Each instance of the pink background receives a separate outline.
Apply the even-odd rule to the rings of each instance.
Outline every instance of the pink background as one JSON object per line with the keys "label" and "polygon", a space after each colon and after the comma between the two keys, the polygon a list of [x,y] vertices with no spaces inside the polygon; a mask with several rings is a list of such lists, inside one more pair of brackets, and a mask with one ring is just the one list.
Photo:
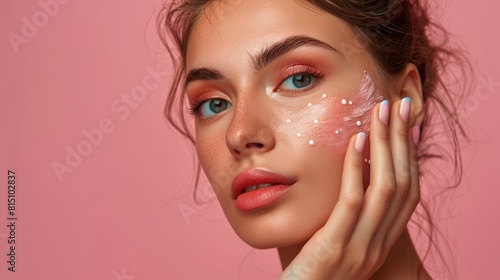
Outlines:
{"label": "pink background", "polygon": [[[161,54],[156,54],[159,49],[152,16],[160,1],[90,1],[72,0],[47,15],[37,1],[0,1],[1,94],[0,187],[0,279],[103,279],[108,280],[137,279],[276,279],[280,269],[275,250],[254,250],[238,239],[229,227],[216,201],[206,205],[196,205],[191,198],[193,152],[184,140],[172,133],[163,120],[162,111],[168,79],[157,78],[152,72],[168,75],[170,68]],[[467,46],[477,73],[475,79],[481,89],[467,97],[467,119],[475,144],[464,147],[465,179],[454,196],[450,218],[447,222],[456,246],[458,279],[498,279],[500,272],[500,205],[499,156],[499,113],[497,106],[500,102],[499,38],[498,3],[493,0],[447,1],[445,13],[437,12],[444,24]],[[17,172],[17,273],[7,272],[6,181],[9,167]],[[52,167],[54,162],[65,163],[68,150],[78,149],[87,155],[78,160],[73,157],[72,167],[58,179]],[[17,47],[10,43],[8,34],[12,32],[21,36],[26,19],[33,23],[33,16],[38,25],[34,30],[24,30],[27,35]],[[82,131],[95,133],[103,121],[106,131],[89,146]],[[120,98],[135,96],[130,105]],[[213,196],[208,187],[201,192],[207,197]],[[492,87],[487,88],[481,81],[493,81]]]}

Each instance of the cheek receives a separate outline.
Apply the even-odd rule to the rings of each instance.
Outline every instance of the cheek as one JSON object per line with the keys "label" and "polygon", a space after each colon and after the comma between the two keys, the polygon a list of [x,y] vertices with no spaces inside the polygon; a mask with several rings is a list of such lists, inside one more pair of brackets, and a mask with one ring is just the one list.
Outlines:
{"label": "cheek", "polygon": [[196,150],[200,163],[204,167],[210,167],[211,163],[215,161],[216,155],[219,148],[216,144],[217,140],[217,135],[207,135],[207,133],[197,131],[196,140]]}
{"label": "cheek", "polygon": [[303,105],[299,110],[287,112],[282,118],[281,133],[286,134],[288,139],[292,139],[293,145],[312,148],[316,147],[326,149],[340,155],[345,153],[346,147],[351,137],[357,133],[363,131],[368,133],[370,129],[370,114],[372,109],[375,105],[383,100],[381,93],[376,88],[370,75],[365,73],[357,93],[350,93],[351,98],[340,98],[335,96],[335,93],[325,93],[318,99]]}
{"label": "cheek", "polygon": [[221,187],[230,185],[231,179],[231,175],[227,166],[227,162],[224,162],[222,155],[228,151],[225,142],[224,133],[216,134],[211,133],[207,131],[197,131],[196,142],[196,150],[200,164],[204,172],[211,184],[216,194],[219,194]]}

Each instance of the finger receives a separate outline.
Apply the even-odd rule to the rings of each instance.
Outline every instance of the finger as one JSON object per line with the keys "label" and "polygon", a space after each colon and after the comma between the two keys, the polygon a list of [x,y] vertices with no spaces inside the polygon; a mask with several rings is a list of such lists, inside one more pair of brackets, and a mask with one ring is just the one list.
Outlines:
{"label": "finger", "polygon": [[[390,142],[394,167],[396,186],[396,191],[394,195],[393,201],[378,230],[376,238],[382,240],[387,239],[387,232],[396,225],[393,223],[402,215],[401,210],[407,198],[411,185],[408,132],[408,123],[411,106],[411,98],[404,98],[394,104],[391,112],[390,131]],[[391,245],[394,240],[390,239],[389,242]]]}
{"label": "finger", "polygon": [[366,140],[366,133],[361,132],[352,137],[349,143],[344,162],[340,192],[338,200],[327,222],[323,228],[327,231],[331,242],[338,244],[346,244],[350,238],[355,225],[357,221],[359,212],[362,204],[364,195],[363,188],[363,158],[362,153]]}
{"label": "finger", "polygon": [[410,168],[411,186],[408,193],[401,210],[401,213],[394,223],[394,225],[389,231],[387,235],[387,240],[390,241],[397,240],[397,239],[406,226],[414,211],[420,201],[420,187],[419,178],[418,151],[417,147],[418,141],[420,134],[420,127],[417,126],[411,129],[412,137],[409,137],[408,142],[410,153],[409,159],[410,163]]}
{"label": "finger", "polygon": [[388,125],[389,113],[389,101],[382,101],[372,112],[372,116],[370,138],[370,152],[371,158],[370,173],[370,184],[365,195],[365,202],[361,211],[359,221],[354,233],[353,238],[358,238],[355,240],[364,240],[371,242],[392,201],[395,188],[394,177],[394,171],[389,140],[389,129]]}

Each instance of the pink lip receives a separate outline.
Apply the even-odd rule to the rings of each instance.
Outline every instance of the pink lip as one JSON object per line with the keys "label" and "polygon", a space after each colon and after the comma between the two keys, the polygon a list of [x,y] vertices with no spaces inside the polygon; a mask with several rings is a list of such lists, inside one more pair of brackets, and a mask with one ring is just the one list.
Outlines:
{"label": "pink lip", "polygon": [[[296,181],[295,179],[260,169],[254,169],[240,173],[233,179],[232,186],[232,193],[235,200],[236,207],[242,210],[251,210],[268,205],[281,197]],[[244,193],[245,188],[255,185],[262,184],[268,184],[266,183],[273,184],[273,186],[266,187]]]}

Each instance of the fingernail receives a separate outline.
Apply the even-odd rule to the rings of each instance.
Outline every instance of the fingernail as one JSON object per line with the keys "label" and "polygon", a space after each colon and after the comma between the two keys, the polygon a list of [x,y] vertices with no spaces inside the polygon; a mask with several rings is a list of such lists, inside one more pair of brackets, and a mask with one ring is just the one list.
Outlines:
{"label": "fingernail", "polygon": [[415,145],[418,145],[420,138],[420,126],[414,126],[413,128],[412,135],[413,133],[413,138]]}
{"label": "fingernail", "polygon": [[380,103],[379,112],[379,118],[383,124],[388,125],[389,117],[389,102],[386,100],[385,100]]}
{"label": "fingernail", "polygon": [[403,120],[403,121],[408,122],[411,108],[411,98],[407,97],[406,97],[402,99],[400,106],[400,115]]}
{"label": "fingernail", "polygon": [[359,132],[357,135],[356,143],[355,144],[355,148],[358,153],[362,154],[366,138],[366,133],[362,132]]}

